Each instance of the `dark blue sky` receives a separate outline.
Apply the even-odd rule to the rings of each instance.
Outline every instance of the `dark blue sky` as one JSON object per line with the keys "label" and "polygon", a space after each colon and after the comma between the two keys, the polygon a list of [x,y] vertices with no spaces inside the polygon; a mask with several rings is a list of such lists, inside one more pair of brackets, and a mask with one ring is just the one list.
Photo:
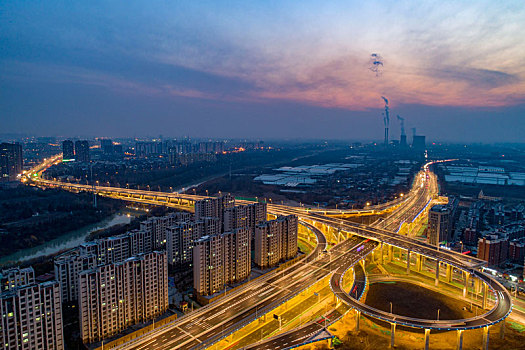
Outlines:
{"label": "dark blue sky", "polygon": [[[383,135],[382,94],[389,98],[391,106],[391,136],[398,137],[399,127],[395,114],[405,117],[407,133],[413,127],[431,140],[452,141],[524,141],[525,123],[524,47],[521,33],[525,32],[525,5],[518,1],[505,2],[504,6],[492,1],[468,1],[461,4],[425,1],[417,5],[382,1],[359,2],[269,1],[252,2],[160,1],[94,1],[75,3],[60,1],[9,1],[0,3],[0,133],[15,132],[41,135],[96,136],[174,136],[215,137],[381,139]],[[370,71],[370,53],[379,52],[384,59],[380,75]]]}

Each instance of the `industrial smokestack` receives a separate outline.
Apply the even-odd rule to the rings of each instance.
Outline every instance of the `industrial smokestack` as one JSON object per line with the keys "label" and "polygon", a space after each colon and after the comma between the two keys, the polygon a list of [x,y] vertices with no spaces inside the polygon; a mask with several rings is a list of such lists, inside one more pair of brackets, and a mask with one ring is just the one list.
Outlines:
{"label": "industrial smokestack", "polygon": [[404,120],[404,118],[403,118],[398,115],[397,116],[398,121],[400,121],[401,129],[401,134],[399,135],[405,135]]}
{"label": "industrial smokestack", "polygon": [[388,107],[389,102],[388,99],[383,96],[381,96],[385,103],[384,121],[385,131],[385,141],[384,139],[385,146],[388,146],[388,141],[389,123],[389,105]]}
{"label": "industrial smokestack", "polygon": [[406,147],[407,145],[407,137],[405,133],[404,122],[404,118],[403,118],[398,115],[397,116],[397,120],[400,121],[401,130],[400,137],[400,146],[402,147]]}

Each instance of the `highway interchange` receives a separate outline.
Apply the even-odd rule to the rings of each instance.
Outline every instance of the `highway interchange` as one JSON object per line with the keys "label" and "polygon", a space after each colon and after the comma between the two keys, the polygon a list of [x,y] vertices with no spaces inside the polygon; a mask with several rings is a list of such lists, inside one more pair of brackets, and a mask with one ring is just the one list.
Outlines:
{"label": "highway interchange", "polygon": [[[316,233],[318,244],[310,256],[285,270],[267,274],[256,280],[246,283],[243,287],[211,304],[119,347],[124,349],[144,349],[205,348],[235,331],[299,293],[314,283],[330,275],[330,284],[337,297],[350,307],[360,310],[366,314],[379,319],[421,328],[466,329],[481,327],[501,321],[510,313],[512,303],[507,290],[496,281],[476,269],[481,265],[479,260],[438,248],[422,242],[394,233],[403,222],[412,221],[426,206],[437,189],[432,173],[425,167],[415,181],[413,190],[406,197],[392,214],[372,227],[326,216],[308,209],[272,204],[268,204],[268,212],[277,215],[295,214]],[[439,260],[460,269],[466,270],[487,283],[497,296],[495,307],[482,317],[463,320],[457,324],[405,318],[371,309],[343,291],[340,283],[343,273],[376,248],[379,242],[420,254],[426,257]],[[28,173],[26,177],[39,186],[58,187],[74,191],[95,191],[102,195],[128,196],[130,200],[154,204],[170,204],[172,199],[194,201],[205,197],[180,194],[173,194],[108,187],[61,183],[53,180],[44,180],[39,176],[48,166],[60,160],[56,158],[48,160]],[[290,344],[306,337],[322,325],[311,323],[300,327],[287,335]],[[332,237],[327,237],[319,230],[313,227],[323,228],[331,227]],[[337,243],[328,254],[324,253],[328,240]],[[275,343],[265,342],[258,345],[253,349],[271,348]],[[333,320],[343,315],[338,311],[334,310]],[[288,343],[287,338],[279,338],[273,342]],[[356,287],[360,294],[365,285],[361,285]]]}

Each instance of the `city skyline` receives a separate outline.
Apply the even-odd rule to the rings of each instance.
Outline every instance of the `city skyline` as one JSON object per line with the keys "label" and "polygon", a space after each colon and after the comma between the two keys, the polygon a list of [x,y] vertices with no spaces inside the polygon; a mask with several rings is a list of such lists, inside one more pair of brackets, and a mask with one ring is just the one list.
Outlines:
{"label": "city skyline", "polygon": [[[399,139],[400,126],[394,116],[398,114],[405,118],[407,135],[414,127],[430,141],[499,142],[521,142],[524,131],[525,94],[524,73],[520,65],[525,56],[519,33],[525,29],[525,6],[517,1],[502,5],[493,2],[395,4],[377,1],[359,5],[352,3],[251,3],[231,2],[227,3],[127,4],[47,4],[6,2],[1,5],[5,30],[0,35],[4,49],[0,57],[1,86],[0,107],[4,115],[0,133],[31,133],[41,135],[73,135],[127,137],[152,135],[206,137],[283,138],[313,138],[383,140],[382,95],[387,96],[391,104],[390,139]],[[378,75],[369,68],[372,53],[381,54],[381,70]]]}

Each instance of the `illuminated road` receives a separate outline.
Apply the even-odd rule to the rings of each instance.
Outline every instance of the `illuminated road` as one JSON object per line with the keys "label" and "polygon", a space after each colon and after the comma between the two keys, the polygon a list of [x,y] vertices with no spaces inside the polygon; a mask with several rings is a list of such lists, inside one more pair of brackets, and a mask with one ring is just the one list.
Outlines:
{"label": "illuminated road", "polygon": [[[268,212],[277,215],[295,214],[303,221],[319,228],[331,227],[329,241],[340,242],[327,254],[322,254],[328,238],[318,230],[314,230],[320,244],[310,257],[287,269],[277,273],[270,273],[259,279],[246,284],[240,289],[207,306],[126,344],[119,348],[140,349],[204,348],[233,332],[297,294],[314,283],[336,271],[331,280],[331,286],[338,297],[352,307],[360,308],[378,318],[426,328],[446,326],[466,329],[478,327],[496,322],[507,316],[511,308],[510,295],[498,282],[474,269],[485,263],[477,259],[446,250],[439,250],[434,246],[391,232],[404,221],[410,220],[426,206],[431,195],[437,189],[433,175],[427,176],[418,176],[411,193],[394,212],[376,227],[353,223],[330,217],[302,208],[272,204],[268,204]],[[490,285],[496,292],[498,302],[488,317],[464,320],[464,324],[451,325],[427,320],[402,319],[377,311],[368,309],[338,288],[339,276],[376,247],[378,242],[407,250],[433,259],[437,259],[458,268],[470,271]],[[117,188],[76,184],[69,184],[43,179],[39,176],[48,166],[59,159],[53,159],[29,172],[26,176],[39,186],[57,187],[76,192],[95,190],[98,194],[131,201],[189,209],[195,201],[206,197],[201,196]],[[425,165],[423,174],[427,173],[428,165]],[[241,204],[252,203],[247,201],[237,201]],[[304,332],[298,329],[297,337]]]}
{"label": "illuminated road", "polygon": [[125,348],[134,349],[141,349],[145,345],[150,349],[197,348],[204,348],[248,323],[290,298],[331,273],[338,266],[347,262],[352,255],[351,250],[357,246],[363,240],[358,237],[352,237],[332,249],[330,254],[321,254],[319,258],[308,262],[297,264],[262,281],[257,280],[246,284],[244,288],[231,296],[221,299],[207,307],[195,311],[188,316],[175,321],[169,327],[158,329],[153,340],[145,340]]}
{"label": "illuminated road", "polygon": [[[393,314],[377,309],[360,302],[344,291],[340,286],[344,271],[357,262],[357,260],[346,265],[341,265],[332,276],[330,284],[337,297],[351,307],[362,312],[364,314],[371,317],[392,323],[418,328],[441,330],[463,330],[479,328],[497,323],[508,316],[512,307],[510,296],[504,287],[497,282],[489,278],[484,274],[478,271],[471,272],[476,276],[481,279],[493,289],[497,296],[496,301],[496,306],[485,314],[466,319],[456,320],[429,320],[412,318],[405,316]],[[375,248],[371,245],[367,245],[362,252],[370,251]]]}

